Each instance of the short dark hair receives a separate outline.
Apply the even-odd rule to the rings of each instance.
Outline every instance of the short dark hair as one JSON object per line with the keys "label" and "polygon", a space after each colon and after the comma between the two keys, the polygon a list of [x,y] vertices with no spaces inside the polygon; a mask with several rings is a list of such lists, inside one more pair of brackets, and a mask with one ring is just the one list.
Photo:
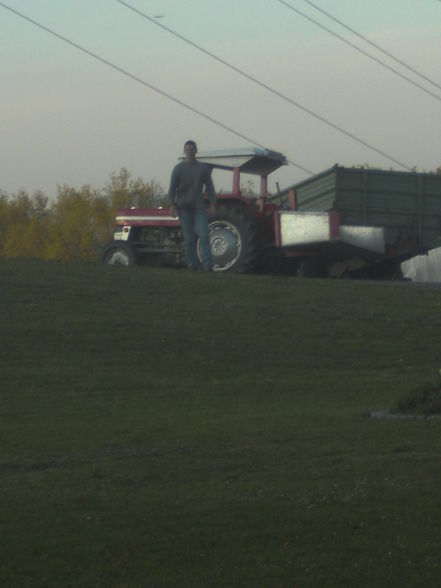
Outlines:
{"label": "short dark hair", "polygon": [[196,150],[197,148],[197,146],[195,141],[191,140],[187,140],[184,145],[184,151],[187,145],[189,145],[193,146]]}

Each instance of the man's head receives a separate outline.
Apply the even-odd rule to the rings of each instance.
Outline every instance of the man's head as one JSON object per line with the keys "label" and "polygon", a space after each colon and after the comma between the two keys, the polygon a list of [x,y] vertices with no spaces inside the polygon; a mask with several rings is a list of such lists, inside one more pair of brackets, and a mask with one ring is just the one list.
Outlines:
{"label": "man's head", "polygon": [[196,143],[192,140],[189,140],[185,142],[184,147],[184,153],[187,160],[188,161],[192,162],[195,160],[197,152],[197,147]]}

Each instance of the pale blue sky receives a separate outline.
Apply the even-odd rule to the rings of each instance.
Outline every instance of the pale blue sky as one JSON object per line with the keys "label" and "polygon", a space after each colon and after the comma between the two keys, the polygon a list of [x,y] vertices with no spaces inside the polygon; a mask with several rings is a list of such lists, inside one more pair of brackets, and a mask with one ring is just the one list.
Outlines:
{"label": "pale blue sky", "polygon": [[[155,180],[167,187],[169,175],[185,139],[194,138],[202,150],[245,146],[249,143],[202,119],[33,26],[0,6],[0,46],[2,98],[0,188],[9,192],[42,190],[54,197],[57,184],[103,186],[111,173],[125,166],[136,176]],[[159,22],[187,37],[322,116],[410,166],[431,170],[441,165],[441,103],[361,55],[274,0],[128,0],[134,6],[152,16],[163,15]],[[112,0],[4,0],[7,4],[188,104],[317,173],[338,162],[345,165],[369,164],[388,168],[394,164],[256,86]],[[441,3],[436,0],[315,0],[315,3],[405,61],[441,85]],[[357,44],[363,43],[300,0],[288,0],[290,4]],[[272,176],[271,188],[277,180],[282,187],[306,177],[304,173],[290,165]],[[409,76],[413,76],[368,46],[362,47]],[[441,97],[441,91],[419,81]]]}

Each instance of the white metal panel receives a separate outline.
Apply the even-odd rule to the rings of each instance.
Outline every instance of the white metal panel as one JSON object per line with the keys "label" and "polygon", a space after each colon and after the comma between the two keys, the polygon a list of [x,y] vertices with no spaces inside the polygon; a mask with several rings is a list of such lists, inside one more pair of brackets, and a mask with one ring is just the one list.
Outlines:
{"label": "white metal panel", "polygon": [[280,234],[282,247],[315,243],[326,242],[331,240],[329,213],[305,213],[290,211],[280,211]]}
{"label": "white metal panel", "polygon": [[380,227],[371,227],[349,226],[340,226],[339,233],[339,237],[341,241],[354,246],[371,251],[381,253],[385,252],[384,228]]}
{"label": "white metal panel", "polygon": [[115,217],[116,222],[121,222],[125,221],[130,222],[155,221],[176,221],[177,217],[168,216],[162,215],[119,215]]}

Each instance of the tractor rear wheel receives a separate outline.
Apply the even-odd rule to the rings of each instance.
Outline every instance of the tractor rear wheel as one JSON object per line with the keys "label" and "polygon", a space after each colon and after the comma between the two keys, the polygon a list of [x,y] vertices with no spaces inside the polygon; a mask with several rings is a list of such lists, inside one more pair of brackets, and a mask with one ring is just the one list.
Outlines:
{"label": "tractor rear wheel", "polygon": [[111,265],[115,265],[132,266],[136,265],[136,257],[135,252],[129,243],[115,241],[107,246],[104,251],[102,255],[102,261],[106,264]]}
{"label": "tractor rear wheel", "polygon": [[[258,237],[257,225],[254,219],[250,218],[242,208],[225,205],[220,205],[215,213],[209,217],[209,233],[213,262],[213,270],[220,272],[232,272],[245,273],[253,270],[256,264],[258,251]],[[200,258],[199,244],[198,253]]]}

